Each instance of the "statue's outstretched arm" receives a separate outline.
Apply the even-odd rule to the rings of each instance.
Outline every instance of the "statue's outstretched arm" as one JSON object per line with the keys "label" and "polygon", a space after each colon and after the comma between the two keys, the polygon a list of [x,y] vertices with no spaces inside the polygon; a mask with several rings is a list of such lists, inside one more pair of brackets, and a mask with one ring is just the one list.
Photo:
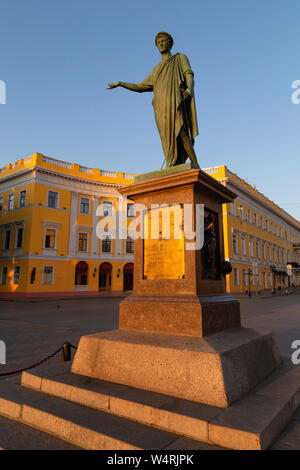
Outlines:
{"label": "statue's outstretched arm", "polygon": [[123,82],[114,82],[116,83],[112,83],[108,84],[108,88],[106,89],[112,89],[118,87],[122,87],[128,89],[128,90],[141,93],[141,92],[146,91],[144,88],[136,84],[127,83]]}

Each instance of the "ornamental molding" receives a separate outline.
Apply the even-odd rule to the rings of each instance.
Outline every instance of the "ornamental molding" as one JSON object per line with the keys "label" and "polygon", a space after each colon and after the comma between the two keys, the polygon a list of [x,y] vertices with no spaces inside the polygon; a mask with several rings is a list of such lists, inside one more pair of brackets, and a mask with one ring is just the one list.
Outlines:
{"label": "ornamental molding", "polygon": [[[70,175],[67,175],[40,167],[31,167],[15,174],[9,175],[0,179],[0,192],[7,192],[34,183],[49,186],[54,186],[55,188],[67,190],[71,192],[79,194],[81,192],[91,196],[102,197],[121,197],[117,189],[126,186],[121,184],[107,183],[99,181],[92,181]],[[73,190],[75,185],[76,191]],[[95,194],[96,191],[99,194]]]}
{"label": "ornamental molding", "polygon": [[[290,227],[294,227],[299,235],[300,228],[295,221],[295,223],[289,220],[287,220],[287,216],[284,214],[280,214],[277,210],[270,206],[266,202],[262,200],[257,196],[253,194],[245,188],[241,187],[238,183],[229,178],[225,178],[217,180],[226,186],[229,186],[232,191],[236,193],[238,198],[240,202],[251,207],[253,209],[258,211],[266,217],[272,218],[275,222],[285,226],[286,228],[291,229]],[[236,206],[238,202],[235,200]],[[269,216],[271,212],[272,216]]]}

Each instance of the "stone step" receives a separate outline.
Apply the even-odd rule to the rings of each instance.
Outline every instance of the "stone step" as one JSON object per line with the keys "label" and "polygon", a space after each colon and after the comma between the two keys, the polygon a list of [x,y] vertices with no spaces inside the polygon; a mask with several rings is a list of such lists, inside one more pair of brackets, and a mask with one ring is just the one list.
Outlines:
{"label": "stone step", "polygon": [[208,433],[208,422],[217,417],[224,409],[176,398],[153,392],[132,388],[124,385],[116,384],[71,373],[69,364],[62,363],[51,367],[22,373],[21,382],[22,386],[73,402],[104,411],[178,434],[203,442],[209,442]]}
{"label": "stone step", "polygon": [[243,449],[256,450],[268,448],[276,438],[285,428],[300,403],[300,366],[296,367],[287,362],[245,397],[226,409],[214,407],[160,394],[111,383],[71,373],[69,364],[59,364],[46,369],[37,369],[22,374],[22,385],[50,395],[133,420],[171,432],[183,435],[191,439],[231,449]]}
{"label": "stone step", "polygon": [[102,411],[87,407],[25,388],[18,384],[8,381],[0,381],[0,415],[49,434],[81,448],[92,450],[141,450],[180,449],[184,446],[193,449],[199,448],[199,443],[188,439],[183,440],[180,436]]}
{"label": "stone step", "polygon": [[31,427],[20,422],[16,421],[0,416],[0,450],[82,450],[82,449],[69,443],[48,434],[39,431]]}

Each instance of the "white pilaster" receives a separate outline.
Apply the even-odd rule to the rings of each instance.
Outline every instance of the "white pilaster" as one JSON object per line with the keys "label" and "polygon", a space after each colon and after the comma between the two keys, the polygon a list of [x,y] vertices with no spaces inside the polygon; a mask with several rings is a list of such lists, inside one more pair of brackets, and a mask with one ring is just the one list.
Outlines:
{"label": "white pilaster", "polygon": [[76,257],[76,229],[77,219],[78,203],[78,199],[79,193],[77,192],[72,191],[71,194],[71,206],[70,219],[69,240],[69,257],[74,258]]}

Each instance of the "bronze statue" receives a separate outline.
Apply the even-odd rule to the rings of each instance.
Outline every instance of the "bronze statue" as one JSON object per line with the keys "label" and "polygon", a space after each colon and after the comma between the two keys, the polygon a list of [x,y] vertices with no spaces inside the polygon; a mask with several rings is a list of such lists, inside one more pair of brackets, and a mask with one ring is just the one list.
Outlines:
{"label": "bronze statue", "polygon": [[194,149],[194,139],[198,134],[197,120],[194,97],[194,75],[189,63],[188,59],[185,55],[177,53],[172,56],[170,51],[173,45],[173,39],[171,35],[165,32],[160,32],[156,35],[155,43],[161,55],[162,59],[152,70],[149,76],[139,84],[133,84],[121,82],[111,83],[107,86],[112,89],[120,86],[129,90],[136,92],[154,92],[154,97],[152,102],[154,109],[156,122],[160,136],[165,157],[167,168],[184,163],[189,158],[194,165],[199,167]]}
{"label": "bronze statue", "polygon": [[210,212],[204,219],[204,242],[203,247],[201,252],[202,262],[202,279],[217,279],[217,245],[216,222],[216,217]]}

